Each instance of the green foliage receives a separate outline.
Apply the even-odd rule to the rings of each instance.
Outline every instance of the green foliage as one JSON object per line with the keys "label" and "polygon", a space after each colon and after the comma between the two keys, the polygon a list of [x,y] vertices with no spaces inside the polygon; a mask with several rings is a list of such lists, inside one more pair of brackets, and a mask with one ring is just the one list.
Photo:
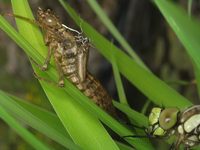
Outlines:
{"label": "green foliage", "polygon": [[72,141],[70,137],[65,130],[65,129],[56,115],[49,112],[45,110],[33,105],[26,102],[25,101],[18,98],[10,95],[1,91],[0,92],[0,103],[9,113],[22,122],[27,125],[35,129],[44,134],[48,137],[62,145],[67,148],[69,148],[75,150],[79,149]]}
{"label": "green foliage", "polygon": [[[56,113],[56,115],[37,107],[19,100],[19,99],[0,91],[0,115],[3,119],[8,124],[34,147],[42,149],[50,149],[45,146],[16,121],[20,120],[29,126],[37,130],[66,148],[73,149],[85,149],[89,150],[104,149],[130,149],[126,145],[116,142],[112,139],[99,120],[101,121],[120,136],[135,135],[128,128],[114,119],[94,104],[70,83],[65,79],[65,87],[62,89],[43,81],[40,81],[41,85],[45,92]],[[167,107],[171,106],[175,106],[180,108],[184,108],[193,104],[169,86],[163,81],[154,75],[132,51],[130,54],[131,58],[96,31],[93,27],[79,17],[73,9],[66,3],[62,0],[59,0],[63,6],[75,22],[82,27],[83,31],[91,40],[93,44],[106,59],[112,63],[117,83],[120,96],[124,104],[114,102],[115,107],[119,109],[123,112],[132,120],[141,126],[148,126],[148,119],[143,115],[133,110],[127,105],[125,96],[120,78],[120,73],[125,77],[146,96],[149,100],[158,105]],[[199,22],[192,19],[180,8],[169,1],[163,0],[153,0],[185,47],[194,65],[198,87],[200,84],[200,79],[199,75],[200,69],[200,53],[198,49],[200,46],[198,41],[200,35]],[[46,55],[47,49],[44,44],[42,34],[36,25],[21,19],[16,19],[18,29],[19,33],[0,15],[0,28],[10,36],[25,52],[25,53],[39,64],[42,64]],[[96,2],[88,0],[88,3],[97,10],[97,14],[110,30],[113,35],[126,50],[131,51],[130,47],[102,11]],[[28,4],[26,0],[12,0],[14,13],[32,19],[34,19]],[[138,149],[145,150],[153,149],[152,145],[147,139],[125,138],[128,143]],[[53,62],[47,72],[42,72],[33,64],[34,71],[39,75],[50,80],[57,82],[58,77]],[[11,122],[16,125],[11,126]]]}
{"label": "green foliage", "polygon": [[200,96],[200,78],[199,74],[200,70],[200,53],[199,49],[200,45],[199,41],[200,35],[200,28],[199,30],[200,22],[196,20],[194,19],[196,18],[191,18],[183,9],[178,6],[175,5],[171,2],[163,0],[154,0],[155,3],[158,7],[165,18],[166,20],[174,31],[179,39],[181,41],[190,57],[191,57],[191,61],[193,62],[195,71],[196,77],[199,94]]}
{"label": "green foliage", "polygon": [[50,149],[38,140],[29,132],[12,117],[1,105],[0,108],[0,118],[3,120],[13,129],[22,137],[33,147],[38,150],[46,150]]}
{"label": "green foliage", "polygon": [[[140,58],[139,57],[134,51],[131,47],[126,41],[117,29],[112,23],[105,13],[98,4],[97,1],[93,0],[87,0],[88,3],[99,18],[104,24],[111,33],[115,38],[121,45],[126,51],[136,62],[142,66],[147,69],[147,68]],[[63,0],[59,0],[61,1]]]}
{"label": "green foliage", "polygon": [[[111,149],[118,149],[117,146],[111,138],[97,118],[92,115],[88,111],[78,104],[77,104],[76,100],[81,99],[82,97],[86,98],[83,94],[78,91],[80,96],[78,97],[76,96],[77,90],[75,87],[68,82],[66,82],[66,88],[67,92],[63,89],[59,88],[55,86],[52,86],[44,82],[40,82],[45,92],[58,116],[63,124],[65,128],[69,133],[74,142],[84,149],[104,149],[105,147]],[[42,56],[45,57],[46,47],[45,49],[41,33],[35,26],[24,20],[16,19],[18,28],[20,33],[27,41],[31,43],[31,46],[35,48],[31,53],[37,54],[34,56],[27,52],[27,49],[24,49],[32,59],[33,58],[37,63],[42,64]],[[32,18],[31,12],[27,2],[28,1],[12,1],[14,13],[28,18]],[[45,72],[42,76],[45,78],[49,78],[56,82],[57,77],[55,69],[52,67],[47,73]],[[40,75],[40,71],[35,67],[35,72]],[[67,89],[72,88],[73,92],[71,92]],[[40,61],[37,61],[37,58],[40,58]],[[52,74],[49,76],[46,74]],[[74,95],[70,94],[74,92]],[[91,142],[93,144],[87,144]]]}
{"label": "green foliage", "polygon": [[[74,20],[77,24],[78,26],[81,22],[81,26],[85,34],[90,38],[92,42],[103,56],[109,61],[111,62],[113,56],[114,57],[115,57],[116,62],[121,73],[123,75],[135,86],[145,95],[152,101],[158,105],[167,107],[172,106],[185,107],[192,104],[186,99],[153,74],[149,71],[140,66],[138,63],[133,60],[122,51],[113,45],[111,50],[110,47],[111,43],[100,34],[92,27],[87,23],[80,19],[78,15],[76,13],[70,6],[63,2],[62,1],[63,6],[67,10],[69,14]],[[158,91],[159,88],[159,93]]]}

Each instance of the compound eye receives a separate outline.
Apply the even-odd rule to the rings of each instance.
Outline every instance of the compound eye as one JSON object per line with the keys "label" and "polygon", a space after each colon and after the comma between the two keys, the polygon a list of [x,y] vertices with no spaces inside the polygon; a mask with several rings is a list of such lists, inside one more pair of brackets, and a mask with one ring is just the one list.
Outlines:
{"label": "compound eye", "polygon": [[161,108],[157,107],[154,107],[151,111],[151,112],[149,116],[149,124],[152,125],[157,124],[159,120],[159,117],[161,112]]}
{"label": "compound eye", "polygon": [[165,130],[167,130],[173,127],[177,122],[177,117],[179,110],[176,108],[167,108],[163,110],[160,115],[159,119],[159,123],[161,127]]}
{"label": "compound eye", "polygon": [[49,26],[55,26],[57,23],[56,19],[53,17],[49,16],[45,18],[46,24]]}

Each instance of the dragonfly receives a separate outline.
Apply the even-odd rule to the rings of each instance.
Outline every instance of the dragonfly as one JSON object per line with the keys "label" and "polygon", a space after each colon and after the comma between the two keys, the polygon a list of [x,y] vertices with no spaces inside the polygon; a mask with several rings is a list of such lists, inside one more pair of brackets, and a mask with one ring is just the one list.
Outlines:
{"label": "dragonfly", "polygon": [[171,150],[177,150],[179,149],[181,144],[183,144],[185,149],[188,150],[196,146],[200,143],[200,105],[194,105],[184,110],[180,110],[177,108],[165,108],[165,109],[157,107],[153,108],[149,116],[149,126],[146,131],[148,134],[154,137],[169,137],[174,135],[176,136],[176,140],[171,146]]}
{"label": "dragonfly", "polygon": [[[29,21],[27,22],[33,23],[39,26],[43,32],[45,45],[49,48],[43,65],[37,64],[38,68],[39,66],[42,71],[47,71],[50,63],[51,57],[53,57],[55,62],[56,69],[59,75],[58,84],[59,87],[64,87],[64,79],[67,79],[79,89],[82,93],[88,97],[95,103],[100,107],[109,113],[113,116],[117,116],[116,115],[115,109],[112,103],[112,98],[98,80],[88,71],[87,67],[87,63],[90,45],[91,45],[89,40],[86,36],[85,38],[82,33],[63,24],[57,15],[53,11],[49,9],[45,10],[39,7],[37,11],[37,20],[31,20],[27,18],[21,16],[15,15],[13,16]],[[42,79],[41,76],[37,78]]]}
{"label": "dragonfly", "polygon": [[145,129],[146,135],[142,136],[136,136],[138,135],[130,136],[126,136],[124,137],[153,138],[157,138],[159,139],[168,138],[172,136],[175,136],[176,138],[175,142],[171,145],[170,150],[179,150],[181,144],[183,145],[185,150],[189,150],[194,147],[200,144],[200,105],[194,105],[182,110],[181,110],[175,107],[167,108],[156,107],[152,108],[152,109],[149,115],[149,126]]}

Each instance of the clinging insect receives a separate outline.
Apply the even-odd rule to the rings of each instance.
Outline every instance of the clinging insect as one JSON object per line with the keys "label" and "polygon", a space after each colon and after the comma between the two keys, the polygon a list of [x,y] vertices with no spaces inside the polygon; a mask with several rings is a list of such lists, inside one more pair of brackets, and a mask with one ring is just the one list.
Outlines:
{"label": "clinging insect", "polygon": [[53,57],[55,62],[56,67],[59,77],[58,82],[58,86],[63,87],[64,85],[64,79],[66,78],[70,81],[82,92],[88,97],[93,100],[96,104],[111,114],[111,115],[116,116],[114,107],[112,104],[112,99],[110,96],[97,79],[92,76],[87,69],[88,51],[89,53],[90,44],[88,38],[83,36],[81,33],[61,23],[60,18],[55,15],[53,11],[49,9],[45,10],[38,8],[37,15],[37,20],[32,21],[17,15],[13,16],[24,19],[36,24],[41,28],[44,34],[44,39],[45,43],[48,48],[47,57],[46,57],[43,65],[36,64],[44,71],[47,70],[50,62],[51,57]]}

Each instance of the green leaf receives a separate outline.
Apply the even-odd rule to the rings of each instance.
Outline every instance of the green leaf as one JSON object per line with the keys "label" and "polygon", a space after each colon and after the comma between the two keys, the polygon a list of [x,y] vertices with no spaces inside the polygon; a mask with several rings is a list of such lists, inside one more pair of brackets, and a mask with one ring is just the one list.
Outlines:
{"label": "green leaf", "polygon": [[[69,149],[76,150],[80,149],[75,145],[69,141],[69,135],[67,135],[65,130],[57,116],[52,113],[41,108],[18,98],[14,96],[10,95],[8,95],[5,93],[1,91],[0,90],[0,95],[1,96],[4,98],[2,99],[7,99],[6,103],[7,102],[9,102],[11,105],[6,106],[5,108],[11,113],[15,116],[21,121],[23,121],[24,124],[28,125],[41,132],[45,134],[52,139],[56,141],[62,145]],[[120,149],[121,150],[129,150],[134,149],[122,143],[117,141],[115,141]],[[45,123],[46,123],[46,127],[44,128],[42,124]],[[20,110],[22,111],[17,111],[20,109],[20,106],[24,108],[22,109]],[[33,115],[26,115],[27,113],[31,113]],[[33,118],[29,119],[31,118],[26,118],[26,116],[31,117]],[[60,141],[62,141],[65,143],[60,143]],[[35,124],[38,124],[38,126],[35,126]],[[51,130],[56,130],[55,132]],[[45,130],[48,130],[46,133]],[[42,121],[43,123],[39,122]],[[15,101],[15,102],[13,101],[14,99]],[[11,109],[8,108],[13,108]],[[1,97],[0,98],[1,101]]]}
{"label": "green leaf", "polygon": [[187,7],[188,11],[188,15],[191,17],[192,10],[192,6],[193,0],[188,0],[188,9]]}
{"label": "green leaf", "polygon": [[[114,119],[112,124],[111,121],[113,119],[108,119],[107,117],[103,118],[101,114],[100,117],[98,114],[98,116],[105,124],[109,126],[116,132],[118,132],[118,134],[122,136],[127,135],[132,135],[128,133],[127,130],[125,130],[116,123],[114,123]],[[83,32],[84,30],[85,32],[84,27],[90,27],[88,28],[93,29],[88,24],[86,25],[84,21],[79,18],[79,17],[73,9],[67,4],[64,1],[60,0],[60,1],[63,6],[68,12],[79,26],[80,23],[82,28],[83,26]],[[133,139],[130,142],[129,139],[124,139],[127,140],[131,145],[133,144],[136,148],[141,149],[139,148],[144,149],[149,144],[148,149],[152,149],[152,147],[149,143],[144,140],[147,143],[143,144],[142,140],[144,139],[137,140],[139,139]],[[102,44],[107,44],[104,46],[106,46],[110,47],[110,43],[106,43],[102,42],[102,39],[104,40],[104,38],[100,35],[102,38],[98,38],[100,37],[96,36],[96,31],[94,30],[89,30],[87,33],[91,35],[91,36],[89,36],[92,41],[94,40],[96,41],[95,37],[96,39],[101,41],[99,41],[100,46]],[[108,60],[110,55],[115,54],[113,51],[115,50],[111,51],[109,52],[111,53],[106,53],[108,54],[104,57],[108,57]],[[103,50],[105,51],[103,52],[108,52],[108,48]],[[93,35],[93,31],[95,33],[93,37],[92,35]],[[96,109],[96,112],[98,112],[98,109]],[[132,143],[132,141],[136,141],[134,142],[136,143]],[[124,130],[123,134],[121,131],[123,131]]]}
{"label": "green leaf", "polygon": [[53,140],[57,142],[67,148],[74,150],[78,150],[79,148],[72,141],[58,118],[58,117],[51,113],[28,103],[20,99],[13,96],[7,94],[2,91],[0,91],[0,105],[16,118],[21,121],[25,124],[28,125],[33,128],[44,134]]}
{"label": "green leaf", "polygon": [[117,141],[115,141],[120,149],[121,150],[133,150],[135,149],[122,143]]}
{"label": "green leaf", "polygon": [[[72,138],[74,142],[84,149],[103,149],[107,148],[112,149],[118,149],[116,145],[97,118],[92,115],[85,109],[76,102],[75,98],[78,99],[74,93],[73,98],[66,93],[64,89],[58,88],[42,81],[40,81],[42,86],[58,116],[66,129]],[[25,21],[18,22],[20,20],[17,19],[17,24],[20,32],[26,40],[28,40],[35,49],[34,55],[30,55],[36,62],[41,64],[42,60],[40,54],[44,57],[47,50],[43,48],[44,46],[41,41],[42,37],[38,30],[35,27],[35,26]],[[30,9],[27,3],[27,1],[23,0],[13,0],[12,2],[14,11],[17,15],[26,16],[31,19],[32,15]],[[48,73],[41,73],[46,78],[51,77],[55,82],[57,76],[56,72],[54,68],[50,68]],[[71,86],[74,90],[76,94],[77,90],[68,82],[67,84],[66,82],[67,90]],[[36,74],[40,74],[40,71],[35,67]],[[33,26],[32,29],[28,26]],[[82,94],[80,98],[84,97]],[[28,52],[27,50],[26,48],[26,52]],[[39,57],[39,62],[38,60]]]}
{"label": "green leaf", "polygon": [[[199,25],[200,27],[200,22],[189,16],[187,14],[183,9],[169,1],[163,0],[154,0],[155,3],[165,18],[166,20],[174,31],[179,39],[182,43],[186,49],[187,52],[191,58],[193,63],[194,63],[194,68],[197,76],[196,76],[198,83],[198,92],[200,88],[200,76],[198,76],[199,73],[197,72],[200,72],[200,50],[199,52],[200,46],[200,41],[199,43],[200,35],[200,30]],[[200,95],[200,93],[199,91],[199,95]]]}
{"label": "green leaf", "polygon": [[97,15],[99,18],[111,33],[117,40],[127,52],[135,61],[143,67],[147,69],[148,69],[139,57],[134,51],[131,47],[126,41],[117,29],[113,24],[106,14],[105,13],[101,8],[97,2],[96,0],[87,0],[88,4],[90,4],[90,5],[93,10]]}
{"label": "green leaf", "polygon": [[[2,119],[16,132],[26,141],[33,147],[37,150],[50,150],[50,148],[49,148],[38,140],[38,139],[27,130],[18,123],[1,105],[0,104],[0,118]],[[51,149],[53,150],[52,147]]]}
{"label": "green leaf", "polygon": [[[77,97],[71,102],[77,102],[81,104],[85,109],[83,110],[88,110],[90,111],[97,116],[108,126],[117,133],[122,136],[134,134],[126,128],[120,124],[118,122],[108,115],[93,103],[79,91],[66,80],[66,86],[67,88],[60,89],[56,88],[52,89],[52,94],[56,95],[57,91],[59,91],[59,93],[59,97],[58,101],[65,101],[67,100],[63,99],[63,95],[60,95],[60,92],[71,95],[73,97]],[[30,56],[38,63],[41,63],[43,59],[41,58],[43,58],[39,53],[38,51],[36,54],[36,50],[20,35],[7,23],[3,17],[0,17],[0,27],[12,38],[17,42],[17,44],[21,46],[25,51]],[[124,139],[126,140],[132,145],[133,145],[139,149],[152,149],[151,145],[148,143],[144,143],[142,139]],[[42,73],[47,77],[49,77],[54,81],[56,81],[56,73],[55,69],[51,67],[46,73]],[[88,133],[83,134],[84,131],[78,132],[77,135],[79,134],[84,135],[85,139],[87,139],[88,134],[90,137],[88,138],[94,138],[94,134],[98,128],[97,126],[95,132],[92,131]],[[105,142],[110,142],[109,141],[109,140],[103,136],[104,131],[102,132],[101,133],[101,140],[105,140]],[[44,82],[43,85],[45,85],[52,88],[51,85]],[[76,107],[79,111],[79,105],[77,105],[72,107],[75,109]],[[76,125],[83,126],[85,125],[80,123]],[[67,111],[68,106],[66,106],[64,111]],[[109,144],[107,143],[105,144],[108,149]],[[88,141],[84,142],[88,144]],[[71,115],[72,116],[73,115],[69,113],[69,115]],[[69,122],[71,121],[68,118]],[[93,144],[96,145],[96,143]],[[42,50],[41,48],[40,51]]]}
{"label": "green leaf", "polygon": [[[111,117],[104,112],[98,107],[89,101],[87,100],[89,99],[82,94],[66,80],[67,91],[64,87],[65,92],[72,95],[72,96],[76,96],[75,95],[81,99],[77,99],[77,103],[78,102],[82,105],[83,105],[85,109],[90,111],[94,114],[98,116],[104,123],[117,133],[122,136],[129,135],[133,134],[133,133],[124,127]],[[37,53],[35,53],[36,50],[19,34],[6,22],[4,18],[0,16],[0,26],[12,39],[28,53],[33,59],[38,60],[38,64],[40,62],[42,62],[42,56]],[[136,146],[138,143],[138,147],[142,147],[141,149],[145,149],[144,147],[148,147],[149,150],[150,148],[150,146],[145,145],[147,144],[142,143],[142,140],[138,140],[141,141],[135,140],[126,139],[129,143],[133,145],[136,143]],[[48,72],[44,73],[44,75],[48,75],[52,78],[51,79],[55,81],[56,75],[56,73],[54,69],[52,68],[50,68]],[[42,83],[45,84],[45,83],[46,82]],[[75,100],[76,102],[76,99],[74,99]]]}
{"label": "green leaf", "polygon": [[69,14],[79,26],[81,22],[81,26],[85,34],[90,38],[92,42],[103,56],[109,61],[111,61],[112,56],[114,56],[118,66],[120,72],[134,85],[145,95],[147,96],[149,100],[153,101],[156,104],[161,106],[170,107],[175,106],[180,108],[184,108],[188,106],[192,105],[186,98],[182,96],[157,77],[150,72],[139,65],[129,57],[123,52],[116,47],[114,45],[111,50],[110,47],[111,43],[107,40],[100,34],[90,25],[81,19],[80,18],[72,8],[62,0],[59,0],[60,2],[67,11]]}
{"label": "green leaf", "polygon": [[128,104],[124,90],[122,82],[120,75],[120,72],[119,72],[117,64],[114,55],[112,58],[112,63],[111,61],[112,65],[113,71],[115,81],[117,88],[119,98],[121,103],[128,105]]}
{"label": "green leaf", "polygon": [[138,125],[142,127],[148,127],[148,118],[144,115],[136,111],[135,111],[129,107],[127,105],[123,104],[113,101],[114,106],[124,113],[130,118],[136,122],[137,122]]}

